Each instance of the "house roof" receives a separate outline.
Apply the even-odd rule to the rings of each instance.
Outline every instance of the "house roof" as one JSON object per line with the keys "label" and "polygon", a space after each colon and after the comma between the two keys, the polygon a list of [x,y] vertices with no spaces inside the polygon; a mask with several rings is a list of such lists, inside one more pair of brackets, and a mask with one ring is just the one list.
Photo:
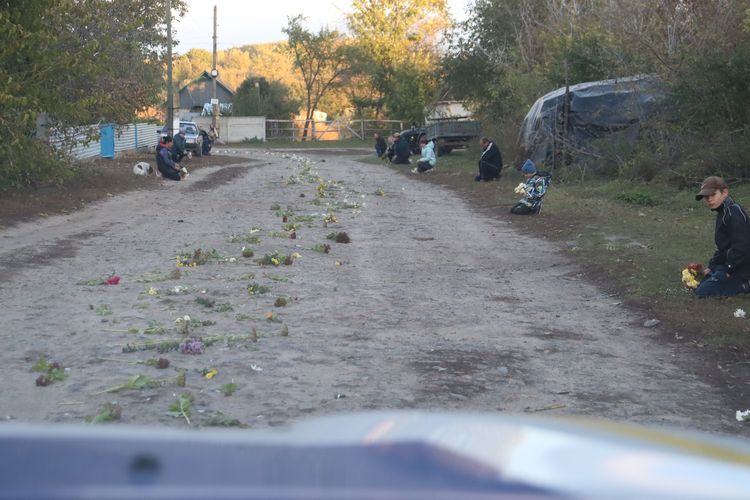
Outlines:
{"label": "house roof", "polygon": [[[205,79],[209,81],[213,80],[213,78],[207,70],[204,70],[202,73],[179,89],[177,93],[181,92],[191,85]],[[227,86],[220,78],[216,78],[217,85],[221,87],[232,95],[236,95],[236,92]]]}

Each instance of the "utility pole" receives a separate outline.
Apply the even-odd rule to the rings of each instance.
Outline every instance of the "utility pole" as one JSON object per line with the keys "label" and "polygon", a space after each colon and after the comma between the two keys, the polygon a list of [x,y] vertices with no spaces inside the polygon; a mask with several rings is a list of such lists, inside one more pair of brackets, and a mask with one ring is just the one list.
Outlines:
{"label": "utility pole", "polygon": [[213,27],[213,55],[211,77],[212,75],[212,125],[218,136],[218,115],[220,111],[217,97],[216,80],[218,76],[217,63],[217,5],[214,6]]}
{"label": "utility pole", "polygon": [[172,37],[171,22],[172,18],[171,13],[171,0],[166,0],[166,6],[167,10],[166,14],[167,32],[167,116],[167,130],[169,136],[173,136],[174,132],[173,125],[174,121],[173,100],[173,82],[172,47]]}

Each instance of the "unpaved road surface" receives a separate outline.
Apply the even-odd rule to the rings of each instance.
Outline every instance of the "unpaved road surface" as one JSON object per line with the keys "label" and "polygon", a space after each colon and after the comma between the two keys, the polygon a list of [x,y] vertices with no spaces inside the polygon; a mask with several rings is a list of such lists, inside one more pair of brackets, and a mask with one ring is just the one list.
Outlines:
{"label": "unpaved road surface", "polygon": [[[675,365],[677,351],[653,341],[654,331],[641,326],[645,318],[625,310],[618,302],[580,279],[579,270],[551,244],[519,233],[506,223],[479,214],[448,190],[373,165],[358,163],[353,156],[309,152],[312,168],[290,155],[235,150],[237,165],[204,168],[182,183],[163,183],[158,188],[119,195],[69,215],[41,219],[0,231],[0,301],[2,305],[0,418],[19,421],[79,423],[98,413],[105,403],[114,402],[122,409],[121,423],[168,426],[207,425],[221,415],[252,427],[276,425],[317,415],[374,409],[408,408],[573,415],[735,434],[745,433],[717,391]],[[199,356],[153,349],[155,342],[187,340],[174,320],[190,315],[189,337],[212,341]],[[168,279],[177,254],[199,248],[218,252],[207,264],[183,269],[180,279]],[[32,366],[42,356],[63,366],[67,378],[39,388]],[[255,260],[274,251],[299,254],[292,265],[260,266]],[[193,397],[188,418],[167,414],[177,395],[188,392]],[[114,272],[123,279],[118,285],[87,285],[82,283]],[[147,387],[103,392],[137,377],[153,382]],[[297,224],[296,239],[285,237],[282,217]],[[350,235],[349,245],[326,239],[328,233],[343,231]],[[171,362],[163,371],[146,362],[161,357]],[[247,290],[252,283],[269,288],[268,293],[250,295]],[[315,244],[330,244],[329,254],[311,250]],[[253,248],[255,258],[242,258],[242,246]],[[274,307],[278,296],[288,299],[287,307]],[[237,385],[233,395],[222,394],[230,383]],[[323,224],[329,209],[337,221]],[[185,372],[185,387],[179,386],[179,372]],[[203,375],[212,368],[218,372],[212,379]]]}

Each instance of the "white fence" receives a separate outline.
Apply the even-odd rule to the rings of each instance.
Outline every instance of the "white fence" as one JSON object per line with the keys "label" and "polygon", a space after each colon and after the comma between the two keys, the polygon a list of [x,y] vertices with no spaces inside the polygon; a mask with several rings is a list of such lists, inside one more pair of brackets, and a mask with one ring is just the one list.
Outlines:
{"label": "white fence", "polygon": [[[266,141],[266,119],[262,116],[230,116],[228,117],[218,117],[219,136],[224,142],[235,143],[253,139]],[[212,117],[197,117],[193,119],[197,125],[207,131],[212,123]]]}
{"label": "white fence", "polygon": [[[49,140],[51,145],[57,148],[67,147],[70,154],[79,159],[98,157],[112,157],[123,152],[146,147],[155,147],[158,142],[162,125],[153,123],[135,123],[124,125],[92,125],[51,132]],[[221,139],[229,143],[236,143],[254,139],[263,141],[276,139],[289,140],[301,140],[305,125],[304,120],[267,120],[262,116],[240,117],[219,117],[219,134]],[[351,138],[368,139],[372,133],[377,132],[386,135],[403,129],[403,123],[395,120],[340,120],[325,122],[314,122],[309,124],[308,137],[314,140],[333,140]],[[211,117],[194,117],[195,124],[207,131],[211,124]]]}
{"label": "white fence", "polygon": [[[271,140],[303,140],[304,135],[306,140],[336,140],[356,138],[367,141],[376,132],[384,136],[403,130],[403,122],[396,120],[357,120],[339,119],[331,121],[317,121],[313,120],[307,123],[303,118],[295,120],[266,120],[266,139]],[[307,125],[307,134],[304,133]]]}
{"label": "white fence", "polygon": [[115,153],[146,147],[155,147],[158,143],[161,126],[156,124],[139,123],[115,127]]}
{"label": "white fence", "polygon": [[99,128],[96,124],[63,131],[54,131],[50,133],[49,141],[50,145],[57,149],[66,148],[69,153],[74,157],[79,159],[90,158],[100,155],[101,147],[99,136]]}
{"label": "white fence", "polygon": [[57,149],[64,148],[75,158],[82,159],[97,157],[102,155],[102,151],[107,149],[106,144],[103,150],[101,128],[112,127],[114,137],[113,154],[146,147],[155,147],[159,139],[159,125],[146,123],[136,123],[124,125],[107,125],[103,126],[95,125],[84,126],[60,131],[54,131],[50,133],[49,143]]}

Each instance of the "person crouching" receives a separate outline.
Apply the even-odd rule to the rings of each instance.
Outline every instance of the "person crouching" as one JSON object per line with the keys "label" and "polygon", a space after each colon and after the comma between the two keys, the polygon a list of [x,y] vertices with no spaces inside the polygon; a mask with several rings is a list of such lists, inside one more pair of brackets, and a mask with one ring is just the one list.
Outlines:
{"label": "person crouching", "polygon": [[435,169],[437,162],[437,158],[434,149],[434,142],[429,141],[425,137],[421,138],[419,143],[421,151],[421,157],[417,163],[417,167],[411,171],[417,173],[421,173],[433,170]]}
{"label": "person crouching", "polygon": [[695,197],[697,201],[703,200],[708,208],[716,213],[714,241],[715,239],[716,249],[708,264],[705,276],[695,291],[697,298],[733,296],[750,292],[750,222],[744,209],[729,196],[729,187],[722,177],[712,176],[705,179]]}
{"label": "person crouching", "polygon": [[172,159],[172,155],[170,149],[172,146],[173,140],[171,136],[166,136],[159,144],[157,147],[157,152],[156,156],[157,166],[163,177],[173,180],[178,181],[182,180],[182,173],[183,169]]}
{"label": "person crouching", "polygon": [[516,192],[524,194],[523,198],[515,205],[511,209],[511,213],[521,215],[537,214],[541,211],[544,195],[545,195],[551,179],[551,174],[546,172],[538,171],[533,161],[529,159],[522,166],[521,171],[527,180],[516,188]]}

